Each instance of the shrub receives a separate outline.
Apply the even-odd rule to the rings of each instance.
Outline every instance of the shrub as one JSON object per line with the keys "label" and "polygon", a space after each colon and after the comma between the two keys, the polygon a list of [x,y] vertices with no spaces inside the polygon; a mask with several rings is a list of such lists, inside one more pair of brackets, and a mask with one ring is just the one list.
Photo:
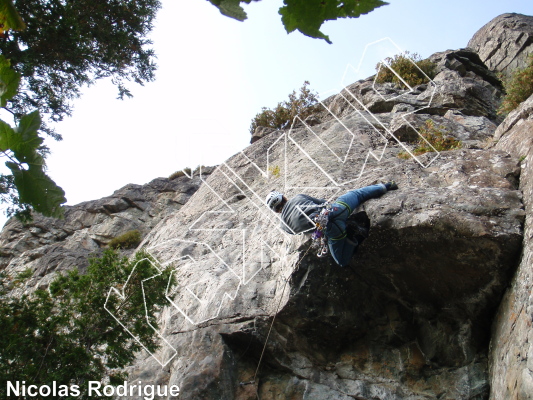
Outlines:
{"label": "shrub", "polygon": [[305,81],[303,85],[300,89],[299,97],[295,90],[288,96],[290,100],[279,103],[274,109],[270,109],[263,107],[261,112],[254,117],[250,126],[250,133],[253,135],[257,127],[268,127],[278,129],[284,129],[290,124],[297,115],[303,119],[319,111],[318,102],[318,95],[308,88],[309,82]]}
{"label": "shrub", "polygon": [[[375,81],[378,83],[390,82],[399,87],[403,87],[404,83],[396,76],[397,73],[410,86],[414,86],[429,82],[428,77],[432,79],[435,75],[436,65],[428,59],[422,60],[420,56],[416,53],[410,54],[407,50],[406,52],[398,54],[392,57],[387,57],[385,61],[389,68],[386,67],[379,62],[376,66],[376,71],[379,71]],[[392,70],[396,71],[396,74],[394,74]]]}
{"label": "shrub", "polygon": [[533,54],[530,53],[527,68],[517,70],[507,79],[503,78],[503,83],[506,94],[498,111],[498,114],[506,114],[515,109],[521,103],[533,94]]}
{"label": "shrub", "polygon": [[177,171],[171,174],[168,178],[168,179],[172,180],[186,175],[186,172],[189,176],[191,173],[191,169],[189,168],[184,168],[184,169]]}
{"label": "shrub", "polygon": [[179,170],[171,174],[168,178],[168,179],[172,180],[186,175],[191,176],[191,174],[194,176],[199,175],[201,170],[205,170],[206,168],[210,168],[203,165],[199,165],[201,166],[197,166],[193,171],[191,168],[187,167],[181,170]]}
{"label": "shrub", "polygon": [[[87,382],[108,380],[111,385],[122,384],[127,377],[127,371],[122,369],[132,363],[144,346],[150,353],[157,350],[161,342],[156,332],[159,328],[155,317],[168,302],[165,296],[165,288],[176,283],[171,267],[163,268],[146,252],[137,253],[131,261],[112,250],[106,250],[101,257],[90,259],[86,272],[82,274],[76,269],[57,275],[46,289],[40,289],[21,296],[12,296],[7,292],[14,284],[6,277],[0,275],[0,397],[7,399],[7,382],[24,381],[39,386],[57,382],[59,391],[62,384],[79,386],[80,395],[52,395],[50,399],[64,398],[85,400],[106,398],[89,396]],[[123,290],[124,302],[116,294],[108,296],[110,286]],[[13,399],[31,398],[11,394]],[[105,304],[113,314],[103,309]],[[143,289],[146,285],[146,296]]]}
{"label": "shrub", "polygon": [[[461,148],[462,143],[453,137],[445,135],[446,128],[442,125],[436,126],[433,120],[429,119],[425,121],[425,125],[418,129],[422,137],[418,140],[417,145],[412,152],[415,155],[420,155],[428,152],[439,151],[447,151]],[[410,158],[409,153],[401,152],[397,156],[404,159]]]}
{"label": "shrub", "polygon": [[137,247],[141,241],[141,233],[137,230],[131,230],[113,239],[108,243],[108,247],[112,249],[131,249]]}

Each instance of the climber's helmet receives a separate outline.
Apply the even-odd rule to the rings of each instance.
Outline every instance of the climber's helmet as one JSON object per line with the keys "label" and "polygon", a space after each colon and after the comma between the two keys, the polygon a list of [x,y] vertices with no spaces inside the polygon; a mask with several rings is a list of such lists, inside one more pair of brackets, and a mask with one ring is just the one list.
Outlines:
{"label": "climber's helmet", "polygon": [[273,210],[277,212],[279,211],[278,209],[283,202],[283,194],[277,191],[271,191],[266,197],[265,201],[268,206]]}

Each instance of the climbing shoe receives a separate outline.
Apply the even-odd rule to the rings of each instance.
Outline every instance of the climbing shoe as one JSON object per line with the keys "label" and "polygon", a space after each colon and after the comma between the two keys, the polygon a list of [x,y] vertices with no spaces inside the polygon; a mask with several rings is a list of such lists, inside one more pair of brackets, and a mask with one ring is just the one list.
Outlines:
{"label": "climbing shoe", "polygon": [[393,181],[390,181],[385,183],[385,186],[389,192],[389,190],[394,190],[398,189],[398,185]]}

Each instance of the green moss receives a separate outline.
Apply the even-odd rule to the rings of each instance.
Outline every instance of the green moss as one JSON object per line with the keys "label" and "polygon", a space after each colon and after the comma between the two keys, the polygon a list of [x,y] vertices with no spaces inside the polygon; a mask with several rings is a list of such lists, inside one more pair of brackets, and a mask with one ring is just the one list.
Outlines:
{"label": "green moss", "polygon": [[112,249],[131,249],[137,247],[141,241],[141,233],[137,230],[131,230],[113,239],[108,243],[108,247]]}

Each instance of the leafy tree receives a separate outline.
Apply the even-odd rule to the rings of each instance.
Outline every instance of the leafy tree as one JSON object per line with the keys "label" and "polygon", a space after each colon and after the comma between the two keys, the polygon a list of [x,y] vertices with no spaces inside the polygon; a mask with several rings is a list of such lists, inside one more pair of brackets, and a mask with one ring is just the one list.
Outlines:
{"label": "leafy tree", "polygon": [[[12,171],[10,175],[0,174],[0,203],[8,203],[7,216],[14,215],[23,221],[31,220],[31,213],[32,209],[47,216],[60,217],[63,211],[61,205],[66,202],[64,192],[45,172],[45,154],[42,147],[43,140],[38,134],[41,124],[41,119],[38,111],[34,111],[21,117],[15,129],[0,119],[0,157],[4,157],[8,160],[4,164]],[[20,75],[11,69],[9,61],[0,55],[0,107],[4,107],[9,100],[17,94],[20,79]]]}
{"label": "leafy tree", "polygon": [[[11,101],[9,110],[18,118],[32,110],[38,109],[53,121],[60,121],[72,111],[72,100],[80,96],[80,87],[94,83],[97,79],[109,77],[118,88],[119,97],[132,96],[126,85],[127,80],[141,84],[153,80],[156,67],[154,51],[150,47],[151,41],[146,38],[153,26],[153,20],[160,5],[160,0],[110,0],[106,1],[84,0],[15,0],[14,4],[26,26],[24,30],[7,32],[0,39],[0,53],[10,61],[13,68],[22,75],[21,90]],[[60,139],[50,127],[44,126],[44,131]]]}
{"label": "leafy tree", "polygon": [[308,88],[309,82],[306,80],[300,90],[299,96],[294,90],[289,96],[288,101],[280,102],[274,109],[270,109],[263,107],[261,112],[254,117],[250,126],[250,133],[253,135],[257,127],[269,127],[277,129],[283,129],[289,126],[297,115],[303,119],[315,113],[319,110],[318,101],[318,95]]}
{"label": "leafy tree", "polygon": [[[321,38],[331,43],[329,37],[320,31],[321,25],[326,21],[341,18],[356,18],[371,11],[389,3],[379,0],[284,0],[284,6],[279,9],[279,13],[282,17],[282,22],[288,34],[296,30],[298,30],[305,35],[315,38]],[[247,16],[240,3],[250,4],[252,0],[208,0],[218,8],[222,14],[241,21],[245,20]]]}
{"label": "leafy tree", "polygon": [[[25,280],[31,273],[11,281],[4,277],[0,282],[0,369],[0,397],[6,398],[7,381],[24,381],[28,384],[38,385],[49,385],[54,381],[59,385],[78,385],[82,395],[67,398],[87,399],[87,381],[101,381],[107,376],[112,384],[121,384],[127,375],[119,369],[132,363],[136,352],[142,348],[115,319],[103,308],[109,288],[127,283],[123,288],[126,301],[120,305],[112,297],[107,307],[113,307],[119,320],[152,352],[157,349],[156,336],[146,321],[145,315],[150,315],[150,323],[157,328],[154,314],[162,304],[166,304],[165,293],[166,285],[171,276],[170,268],[165,269],[160,276],[148,281],[159,285],[158,289],[142,291],[140,282],[159,273],[152,264],[153,260],[145,253],[137,253],[132,261],[120,257],[116,252],[108,250],[99,258],[91,259],[87,272],[81,275],[77,270],[58,276],[50,285],[49,290],[39,290],[20,298],[7,296],[7,292]],[[49,396],[50,399],[66,398],[64,396]]]}

